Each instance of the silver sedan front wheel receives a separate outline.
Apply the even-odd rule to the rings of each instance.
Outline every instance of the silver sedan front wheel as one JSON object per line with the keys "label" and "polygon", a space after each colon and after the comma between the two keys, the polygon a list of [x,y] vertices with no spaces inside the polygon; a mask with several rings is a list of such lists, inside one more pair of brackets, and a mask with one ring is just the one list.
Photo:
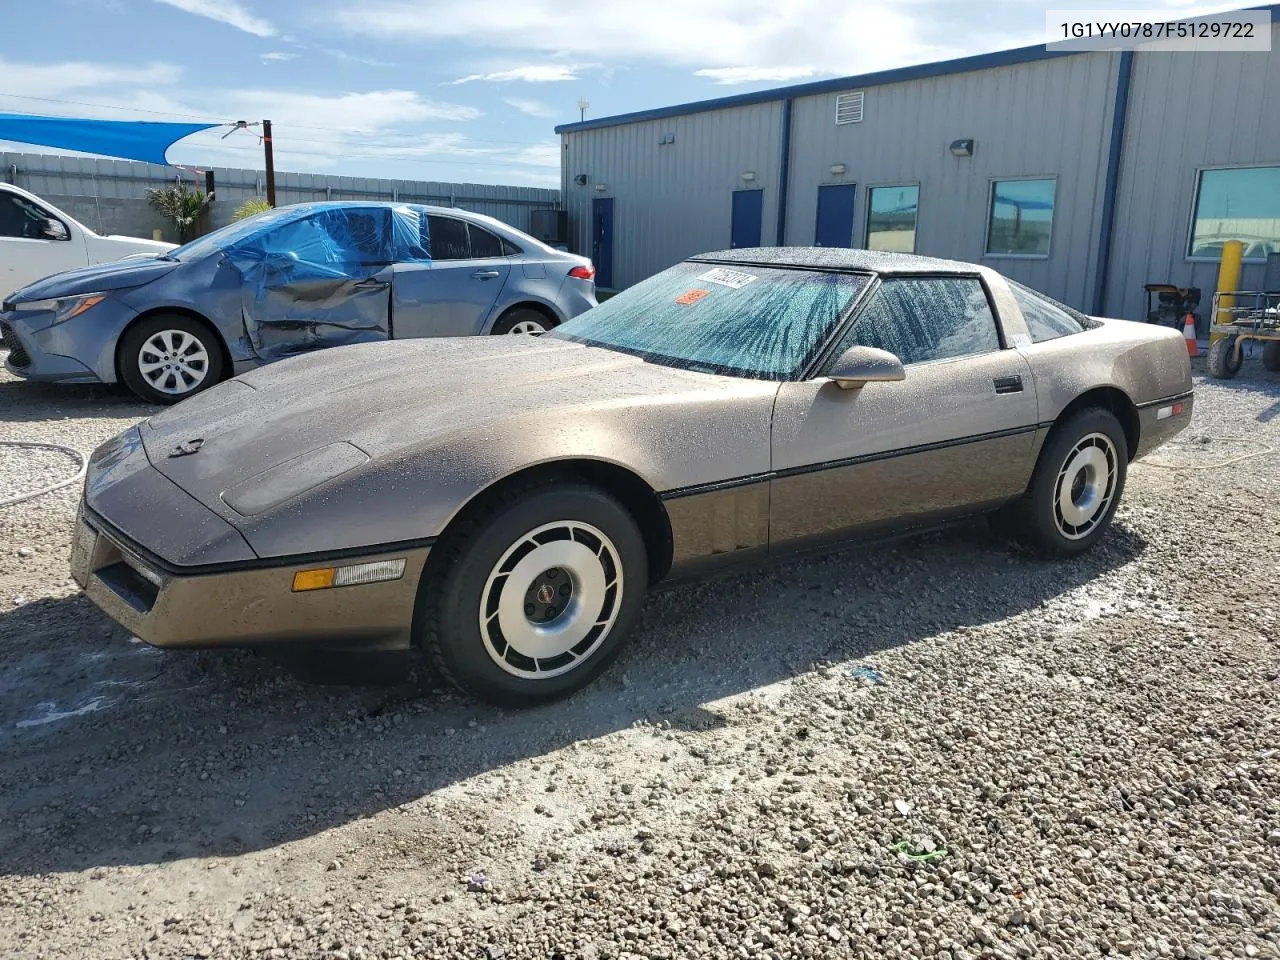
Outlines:
{"label": "silver sedan front wheel", "polygon": [[196,336],[183,330],[165,329],[156,332],[147,338],[138,351],[137,368],[146,384],[158,393],[175,397],[183,396],[199,389],[208,377],[210,364],[208,349]]}
{"label": "silver sedan front wheel", "polygon": [[607,637],[617,617],[624,582],[618,549],[606,534],[588,523],[565,520],[539,525],[510,546],[492,568],[481,594],[480,633],[489,657],[502,671],[524,679],[547,680],[568,672],[593,655]]}

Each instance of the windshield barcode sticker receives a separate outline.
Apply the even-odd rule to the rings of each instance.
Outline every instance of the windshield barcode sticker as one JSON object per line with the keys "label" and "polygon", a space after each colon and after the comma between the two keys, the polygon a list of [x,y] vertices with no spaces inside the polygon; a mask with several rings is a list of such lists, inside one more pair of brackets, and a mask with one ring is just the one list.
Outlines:
{"label": "windshield barcode sticker", "polygon": [[749,274],[721,268],[715,268],[701,275],[697,279],[736,289],[743,287],[757,279],[757,276]]}

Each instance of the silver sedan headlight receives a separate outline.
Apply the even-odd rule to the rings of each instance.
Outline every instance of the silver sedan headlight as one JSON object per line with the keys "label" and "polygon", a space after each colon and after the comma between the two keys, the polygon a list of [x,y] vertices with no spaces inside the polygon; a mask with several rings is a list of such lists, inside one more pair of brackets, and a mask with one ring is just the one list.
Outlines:
{"label": "silver sedan headlight", "polygon": [[14,305],[15,310],[21,312],[53,311],[54,315],[53,323],[64,322],[82,314],[96,306],[106,299],[107,293],[90,293],[67,297],[23,302]]}

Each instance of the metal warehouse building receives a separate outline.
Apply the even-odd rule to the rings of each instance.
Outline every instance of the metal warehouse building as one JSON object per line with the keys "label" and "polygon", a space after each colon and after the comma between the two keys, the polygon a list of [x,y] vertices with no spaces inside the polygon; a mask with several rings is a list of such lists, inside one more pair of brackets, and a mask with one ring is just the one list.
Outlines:
{"label": "metal warehouse building", "polygon": [[[602,288],[624,288],[694,253],[734,246],[813,244],[893,249],[984,263],[1087,312],[1142,319],[1147,281],[1202,287],[1207,308],[1223,240],[1245,240],[1243,289],[1259,288],[1268,251],[1280,251],[1280,22],[1272,22],[1271,52],[1063,52],[1038,46],[562,125],[562,191],[573,248],[594,256]],[[1266,9],[1280,21],[1280,4]]]}

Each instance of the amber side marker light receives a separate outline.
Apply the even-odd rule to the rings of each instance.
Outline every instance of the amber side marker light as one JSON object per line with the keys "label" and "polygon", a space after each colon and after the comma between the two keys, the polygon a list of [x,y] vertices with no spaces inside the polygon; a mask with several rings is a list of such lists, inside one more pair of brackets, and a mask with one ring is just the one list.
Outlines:
{"label": "amber side marker light", "polygon": [[294,574],[292,590],[298,592],[395,580],[402,577],[406,563],[404,558],[344,566],[320,568],[300,571]]}

